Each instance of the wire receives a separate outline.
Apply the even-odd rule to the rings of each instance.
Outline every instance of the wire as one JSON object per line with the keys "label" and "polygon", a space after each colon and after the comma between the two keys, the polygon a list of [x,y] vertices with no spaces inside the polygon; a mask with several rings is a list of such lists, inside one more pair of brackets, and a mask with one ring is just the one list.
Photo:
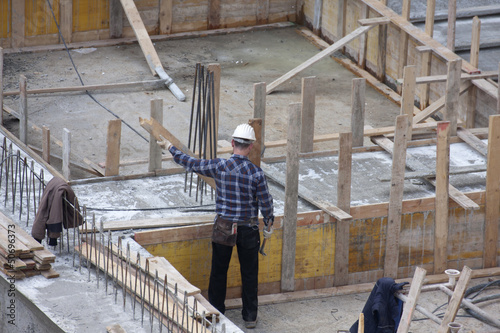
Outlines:
{"label": "wire", "polygon": [[[49,0],[47,0],[48,5],[51,11],[53,19],[57,27],[59,36],[60,36],[73,67],[79,79],[82,86],[86,86],[85,85],[82,78],[74,62],[68,47],[62,34],[60,28],[59,24],[56,18],[51,4]],[[87,89],[86,94],[95,102],[100,106],[122,122],[134,132],[142,138],[149,143],[149,140],[140,133],[124,120],[122,119],[116,114],[97,100]]]}

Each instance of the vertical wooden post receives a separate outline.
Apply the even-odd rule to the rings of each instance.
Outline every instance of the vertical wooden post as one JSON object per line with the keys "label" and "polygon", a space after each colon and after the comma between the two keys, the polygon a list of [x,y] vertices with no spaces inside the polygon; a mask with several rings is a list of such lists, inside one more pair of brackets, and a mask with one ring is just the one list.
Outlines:
{"label": "vertical wooden post", "polygon": [[420,267],[417,267],[414,274],[411,284],[410,290],[408,295],[408,299],[405,303],[401,317],[400,323],[397,329],[397,333],[408,333],[410,326],[417,303],[420,292],[423,285],[426,274],[426,270]]}
{"label": "vertical wooden post", "polygon": [[72,39],[72,35],[73,21],[72,23],[73,15],[73,0],[60,0],[60,26],[62,35],[66,43],[71,43]]}
{"label": "vertical wooden post", "polygon": [[310,77],[302,78],[302,87],[301,100],[302,104],[301,117],[301,139],[300,152],[313,152],[314,134],[315,110],[316,80],[316,77]]}
{"label": "vertical wooden post", "polygon": [[313,29],[313,33],[320,36],[321,28],[322,10],[323,4],[323,0],[315,0],[314,7]]}
{"label": "vertical wooden post", "polygon": [[4,48],[0,47],[0,126],[3,126],[3,62],[4,64],[3,57],[3,49]]}
{"label": "vertical wooden post", "polygon": [[109,28],[110,38],[118,38],[122,37],[123,25],[123,9],[120,0],[109,0]]}
{"label": "vertical wooden post", "polygon": [[351,120],[352,142],[352,146],[357,147],[363,146],[364,136],[364,129],[365,105],[366,79],[362,78],[356,78],[352,79],[351,102]]}
{"label": "vertical wooden post", "polygon": [[266,84],[267,83],[263,82],[253,84],[254,98],[254,118],[261,119],[261,134],[260,132],[261,138],[261,153],[265,148],[265,124],[266,102]]}
{"label": "vertical wooden post", "polygon": [[[427,4],[425,26],[425,32],[431,37],[433,37],[434,23],[435,10],[436,0],[427,0]],[[432,51],[422,53],[421,76],[429,76],[431,73]],[[425,84],[421,85],[420,96],[420,109],[423,110],[429,105],[429,100],[430,84]]]}
{"label": "vertical wooden post", "polygon": [[448,0],[448,20],[447,41],[447,48],[454,52],[455,49],[455,42],[456,26],[456,22],[457,0]]}
{"label": "vertical wooden post", "polygon": [[12,46],[14,49],[24,47],[25,31],[25,1],[21,1],[11,1],[12,11],[11,22],[12,34],[11,32],[12,40]]}
{"label": "vertical wooden post", "polygon": [[[480,34],[481,22],[477,16],[473,17],[472,28],[471,45],[470,56],[470,61],[471,65],[477,68],[479,60]],[[468,92],[468,97],[467,112],[466,116],[465,123],[466,128],[474,128],[475,124],[475,113],[477,98],[477,88],[473,84]]]}
{"label": "vertical wooden post", "polygon": [[[359,38],[359,45],[358,64],[362,69],[365,69],[366,65],[366,53],[368,37],[368,33],[360,35]],[[368,18],[369,12],[369,8],[365,3],[361,3],[360,6],[360,19],[364,19]]]}
{"label": "vertical wooden post", "polygon": [[462,59],[456,59],[448,62],[448,67],[445,98],[445,105],[444,112],[445,120],[449,121],[451,126],[450,131],[450,136],[456,136],[457,128],[457,123],[459,103],[460,87],[461,73]]}
{"label": "vertical wooden post", "polygon": [[385,82],[386,68],[386,57],[387,35],[387,25],[383,24],[378,26],[378,39],[377,64],[376,75],[377,79],[381,82]]}
{"label": "vertical wooden post", "polygon": [[488,150],[487,167],[486,184],[485,213],[484,239],[483,262],[483,268],[497,267],[497,258],[499,218],[500,192],[500,163],[500,115],[494,115],[489,117]]}
{"label": "vertical wooden post", "polygon": [[63,129],[63,135],[62,160],[62,171],[63,177],[67,180],[71,179],[70,178],[70,165],[71,143],[71,133],[68,129],[64,128]]}
{"label": "vertical wooden post", "polygon": [[254,143],[254,146],[250,152],[249,156],[248,156],[250,161],[257,166],[260,167],[261,163],[261,143],[262,123],[262,119],[254,119],[256,118],[248,120],[249,125],[253,127],[255,132],[256,140]]}
{"label": "vertical wooden post", "polygon": [[451,129],[451,123],[447,121],[438,122],[437,128],[436,165],[436,181],[435,218],[434,263],[434,274],[441,274],[447,267],[447,251],[448,229],[449,203],[449,144]]}
{"label": "vertical wooden post", "polygon": [[[401,29],[400,31],[399,46],[398,74],[398,77],[402,77],[404,69],[407,65],[408,47],[408,42],[409,38],[407,33]],[[410,8],[411,0],[403,0],[402,16],[405,20],[409,21],[410,17]],[[398,91],[399,93],[401,88],[398,85]]]}
{"label": "vertical wooden post", "polygon": [[207,71],[213,73],[214,83],[214,95],[215,101],[214,99],[215,111],[215,125],[214,142],[217,143],[218,141],[218,127],[219,121],[220,99],[220,92],[221,72],[221,68],[220,64],[216,63],[212,63],[207,66]]}
{"label": "vertical wooden post", "polygon": [[[158,169],[161,169],[162,165],[162,148],[157,144],[154,136],[150,133],[149,144],[149,160],[148,171],[152,172]],[[151,107],[150,114],[151,118],[156,120],[158,123],[163,125],[163,99],[152,99],[151,102]]]}
{"label": "vertical wooden post", "polygon": [[295,287],[294,279],[295,275],[295,259],[296,239],[297,217],[298,184],[299,168],[299,158],[301,123],[301,103],[292,103],[289,107],[287,138],[286,177],[284,218],[283,225],[282,265],[281,280],[281,292],[294,291]]}
{"label": "vertical wooden post", "polygon": [[20,89],[19,108],[20,122],[19,137],[22,142],[27,145],[28,143],[27,139],[28,139],[28,116],[27,93],[27,81],[25,75],[20,75],[19,88]]}
{"label": "vertical wooden post", "polygon": [[396,118],[392,166],[391,183],[389,205],[386,243],[384,265],[384,276],[388,277],[397,278],[399,263],[399,242],[401,226],[402,206],[404,187],[404,173],[406,165],[407,133],[409,124],[407,115],[401,115]]}
{"label": "vertical wooden post", "polygon": [[[339,138],[338,173],[337,196],[337,207],[350,215],[351,195],[352,149],[353,137],[351,132],[347,133],[340,133]],[[349,249],[349,221],[341,221],[337,220],[335,227],[335,247],[334,270],[334,286],[348,285]]]}
{"label": "vertical wooden post", "polygon": [[296,13],[295,11],[296,20],[295,20],[297,24],[303,25],[304,23],[304,12],[303,7],[304,9],[304,4],[305,0],[296,0]]}
{"label": "vertical wooden post", "polygon": [[269,22],[269,0],[258,0],[257,3],[257,11],[256,15],[257,19],[257,25],[266,24]]}
{"label": "vertical wooden post", "polygon": [[120,153],[121,133],[121,121],[122,120],[118,119],[108,121],[107,145],[106,158],[105,176],[114,176],[119,174]]}
{"label": "vertical wooden post", "polygon": [[406,135],[408,141],[412,141],[412,129],[413,117],[414,103],[416,80],[416,66],[406,66],[404,70],[402,94],[401,113],[408,116],[408,122],[409,122]]}
{"label": "vertical wooden post", "polygon": [[172,30],[172,24],[173,16],[172,12],[173,4],[173,0],[160,0],[160,4],[159,27],[159,33],[162,34],[171,34]]}
{"label": "vertical wooden post", "polygon": [[[347,0],[338,0],[338,4],[337,23],[337,40],[338,40],[344,37],[346,33],[346,18],[347,4]],[[345,48],[342,48],[342,53],[343,53]]]}
{"label": "vertical wooden post", "polygon": [[217,29],[220,27],[220,10],[221,12],[220,0],[208,0],[209,4],[208,23],[208,30]]}
{"label": "vertical wooden post", "polygon": [[450,300],[447,308],[444,315],[440,326],[437,332],[440,333],[445,333],[450,332],[448,324],[454,321],[461,304],[468,285],[472,276],[472,271],[468,266],[464,266],[460,275],[460,277]]}
{"label": "vertical wooden post", "polygon": [[50,163],[50,130],[48,127],[44,126],[42,128],[42,157],[49,165]]}
{"label": "vertical wooden post", "polygon": [[[500,83],[498,84],[497,103],[497,114],[500,114]],[[498,77],[500,78],[500,63],[499,62],[499,66]],[[500,81],[500,80],[499,78],[499,83]]]}

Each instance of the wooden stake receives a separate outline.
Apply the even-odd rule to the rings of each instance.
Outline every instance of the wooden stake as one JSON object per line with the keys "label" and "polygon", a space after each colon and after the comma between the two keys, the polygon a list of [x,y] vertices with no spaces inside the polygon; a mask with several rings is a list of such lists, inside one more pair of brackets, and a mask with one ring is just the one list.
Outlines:
{"label": "wooden stake", "polygon": [[362,312],[359,314],[358,325],[358,329],[357,333],[364,333],[364,315]]}
{"label": "wooden stake", "polygon": [[254,117],[262,120],[261,129],[261,153],[265,148],[264,142],[265,144],[265,124],[266,102],[266,84],[267,83],[263,82],[253,84],[254,92]]}
{"label": "wooden stake", "polygon": [[[352,163],[352,149],[353,137],[351,132],[346,133],[341,133],[339,139],[338,172],[337,195],[337,207],[350,215],[351,197],[351,185]],[[336,220],[335,240],[334,281],[335,286],[348,285],[349,250],[349,221]]]}
{"label": "wooden stake", "polygon": [[115,119],[108,122],[107,144],[106,157],[106,161],[105,176],[113,176],[119,174],[120,147],[121,137],[121,119]]}
{"label": "wooden stake", "polygon": [[173,4],[173,0],[160,0],[160,4],[159,25],[159,30],[160,34],[171,34],[172,30],[173,12],[172,13]]}
{"label": "wooden stake", "polygon": [[300,152],[312,152],[313,150],[314,131],[315,113],[316,82],[316,76],[310,77],[302,78],[302,86],[301,103],[302,101],[301,120],[302,123],[301,128],[301,139]]}
{"label": "wooden stake", "polygon": [[448,0],[448,20],[447,41],[447,48],[452,51],[454,52],[455,48],[455,44],[456,24],[456,16],[457,4],[457,0]]}
{"label": "wooden stake", "polygon": [[463,298],[466,291],[472,275],[472,271],[468,266],[464,266],[460,275],[460,277],[449,303],[438,331],[438,333],[445,333],[449,332],[448,324],[454,321],[457,313],[460,307]]}
{"label": "wooden stake", "polygon": [[69,180],[70,178],[70,164],[71,142],[71,133],[68,129],[64,128],[63,131],[63,135],[62,142],[63,140],[62,165],[62,173],[65,179]]}
{"label": "wooden stake", "polygon": [[25,144],[27,144],[28,126],[28,110],[26,88],[27,90],[27,81],[25,75],[20,75],[19,86],[20,91],[19,108],[20,122],[19,137],[21,141]]}
{"label": "wooden stake", "polygon": [[48,127],[44,126],[42,128],[42,157],[49,165],[50,163],[50,130]]}
{"label": "wooden stake", "polygon": [[403,81],[401,109],[401,115],[407,115],[408,124],[406,136],[408,141],[412,141],[412,130],[413,116],[415,91],[416,70],[416,66],[406,66],[404,70]]}
{"label": "wooden stake", "polygon": [[[149,160],[148,171],[151,172],[162,168],[162,148],[158,145],[156,140],[154,136],[150,133],[149,144]],[[163,99],[155,99],[151,101],[151,107],[150,114],[151,118],[156,120],[158,123],[163,124]]]}
{"label": "wooden stake", "polygon": [[66,43],[71,43],[72,39],[73,17],[73,0],[60,0],[60,26],[62,35]]}
{"label": "wooden stake", "polygon": [[314,7],[313,27],[313,33],[317,35],[320,35],[321,29],[322,9],[323,5],[323,0],[315,0]]}
{"label": "wooden stake", "polygon": [[404,187],[404,175],[406,163],[407,136],[409,124],[408,115],[401,115],[396,118],[396,127],[394,140],[391,184],[390,193],[386,243],[384,265],[384,276],[396,279],[398,274],[399,260],[399,242],[401,226],[402,207]]}
{"label": "wooden stake", "polygon": [[448,70],[447,74],[448,76],[446,85],[445,102],[445,108],[444,112],[445,120],[450,121],[450,136],[456,136],[459,104],[460,86],[460,76],[461,72],[462,60],[460,59],[456,59],[448,62]]}
{"label": "wooden stake", "polygon": [[409,330],[411,322],[413,318],[414,311],[417,305],[418,298],[426,275],[426,270],[420,267],[417,267],[412,280],[408,298],[404,305],[400,323],[397,329],[397,333],[407,333]]}
{"label": "wooden stake", "polygon": [[449,143],[451,128],[450,122],[439,122],[437,127],[436,166],[436,201],[434,247],[434,273],[439,273],[444,271],[447,267],[447,253],[449,201]]}
{"label": "wooden stake", "polygon": [[[337,42],[341,40],[346,34],[346,24],[347,4],[347,0],[338,0],[337,24]],[[342,45],[341,48],[341,52],[344,53],[344,46],[346,45]]]}
{"label": "wooden stake", "polygon": [[379,25],[378,30],[378,42],[377,61],[376,78],[381,82],[385,82],[386,68],[386,58],[387,36],[387,25]]}
{"label": "wooden stake", "polygon": [[[471,40],[470,61],[471,65],[477,68],[479,64],[479,56],[480,34],[481,22],[477,16],[474,16],[472,24],[472,35]],[[477,89],[474,85],[469,91],[468,96],[467,112],[466,116],[465,123],[466,128],[474,128],[475,124],[475,113],[477,98]]]}
{"label": "wooden stake", "polygon": [[352,142],[352,146],[357,147],[363,146],[364,136],[365,103],[366,79],[362,78],[356,78],[352,79],[351,102],[351,120]]}
{"label": "wooden stake", "polygon": [[261,163],[261,146],[262,120],[260,119],[250,119],[248,123],[248,124],[254,128],[255,136],[256,136],[256,140],[252,149],[250,152],[249,156],[249,160],[254,164],[259,167],[260,167]]}
{"label": "wooden stake", "polygon": [[486,184],[485,215],[484,238],[483,263],[483,268],[496,267],[497,265],[498,238],[499,218],[500,192],[500,169],[498,166],[500,162],[500,155],[499,151],[500,145],[500,115],[491,115],[489,119],[488,150]]}
{"label": "wooden stake", "polygon": [[[368,34],[363,34],[360,38],[360,42],[359,44],[360,46],[358,58],[358,65],[363,69],[365,69],[366,65],[366,53],[368,37]],[[367,19],[369,14],[369,9],[367,5],[363,3],[361,3],[360,14],[360,19]]]}
{"label": "wooden stake", "polygon": [[297,216],[298,185],[299,167],[299,159],[298,155],[300,146],[301,118],[300,119],[301,107],[301,103],[293,103],[289,105],[288,128],[287,135],[288,141],[287,150],[285,198],[283,229],[282,261],[281,282],[281,292],[287,292],[294,291],[295,287],[295,259]]}
{"label": "wooden stake", "polygon": [[[409,37],[407,33],[401,29],[400,31],[399,44],[399,49],[398,72],[398,76],[401,77],[407,64],[408,50],[408,43]],[[409,21],[410,15],[410,11],[411,5],[410,7],[411,0],[403,0],[402,9],[402,17],[407,21]],[[399,86],[398,89],[399,92]]]}
{"label": "wooden stake", "polygon": [[[123,9],[120,3],[120,0],[110,0],[109,5],[109,30],[110,38],[121,38],[123,29]],[[161,23],[161,16],[160,21]]]}

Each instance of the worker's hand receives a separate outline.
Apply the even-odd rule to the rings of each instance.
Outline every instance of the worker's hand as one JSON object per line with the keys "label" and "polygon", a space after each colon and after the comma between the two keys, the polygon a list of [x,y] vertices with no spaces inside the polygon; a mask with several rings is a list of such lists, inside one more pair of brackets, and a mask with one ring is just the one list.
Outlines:
{"label": "worker's hand", "polygon": [[161,137],[162,141],[157,141],[157,143],[162,149],[166,149],[169,150],[172,145],[167,139],[160,135],[160,139]]}
{"label": "worker's hand", "polygon": [[264,239],[266,239],[270,238],[273,232],[273,230],[272,226],[268,229],[270,230],[263,229],[263,233]]}

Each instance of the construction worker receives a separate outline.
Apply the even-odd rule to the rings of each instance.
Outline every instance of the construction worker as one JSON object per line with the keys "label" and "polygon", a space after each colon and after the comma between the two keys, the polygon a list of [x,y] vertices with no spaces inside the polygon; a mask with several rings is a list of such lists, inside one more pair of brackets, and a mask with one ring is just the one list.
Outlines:
{"label": "construction worker", "polygon": [[[272,225],[274,220],[273,209],[273,200],[270,194],[264,172],[247,158],[255,140],[255,131],[249,124],[242,124],[237,126],[232,136],[233,153],[229,159],[198,159],[185,154],[165,139],[157,143],[163,148],[167,148],[176,162],[188,170],[206,176],[214,178],[216,183],[216,216],[212,241],[212,262],[208,293],[209,297],[209,302],[223,314],[225,313],[225,301],[227,282],[227,273],[232,253],[234,242],[237,247],[242,283],[242,315],[246,328],[255,328],[257,323],[257,316],[258,302],[257,296],[258,288],[258,257],[260,242],[258,215],[258,209],[262,213],[265,226],[264,231],[264,238],[269,238],[272,233]],[[219,238],[216,234],[219,227],[224,229],[227,225],[229,243],[225,242],[219,243]]]}

